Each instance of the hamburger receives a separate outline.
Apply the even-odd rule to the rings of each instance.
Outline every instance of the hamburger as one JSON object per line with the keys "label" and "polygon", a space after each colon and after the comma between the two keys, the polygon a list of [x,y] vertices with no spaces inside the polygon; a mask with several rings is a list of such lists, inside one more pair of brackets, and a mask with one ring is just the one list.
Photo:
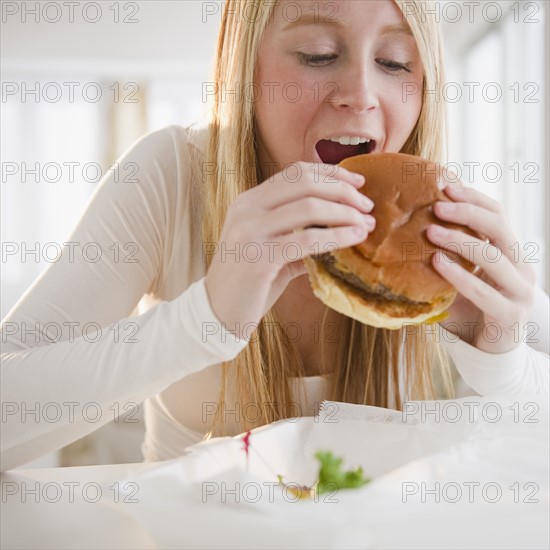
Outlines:
{"label": "hamburger", "polygon": [[[367,183],[359,190],[373,200],[375,205],[371,213],[376,219],[376,228],[364,241],[354,246],[304,258],[313,292],[325,305],[364,324],[387,329],[398,329],[407,324],[416,324],[440,320],[446,316],[444,312],[453,302],[457,294],[456,289],[438,274],[430,262],[437,248],[425,236],[428,224],[435,223],[474,235],[468,228],[440,220],[432,213],[432,205],[437,201],[451,201],[442,191],[444,184],[440,183],[444,176],[438,164],[414,156],[398,153],[375,153],[349,157],[340,162],[339,166],[364,175]],[[474,271],[474,265],[451,251],[445,251],[449,257],[470,271]]]}

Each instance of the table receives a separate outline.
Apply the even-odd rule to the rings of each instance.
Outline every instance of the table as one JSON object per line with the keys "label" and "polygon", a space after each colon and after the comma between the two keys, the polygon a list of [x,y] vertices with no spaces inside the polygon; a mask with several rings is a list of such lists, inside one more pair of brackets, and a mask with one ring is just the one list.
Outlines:
{"label": "table", "polygon": [[1,539],[1,547],[6,549],[71,548],[88,548],[92,549],[117,548],[153,549],[158,548],[147,532],[143,529],[128,515],[110,505],[114,500],[122,498],[112,480],[128,478],[151,467],[147,464],[134,464],[13,470],[3,473],[0,478],[2,488]]}
{"label": "table", "polygon": [[[548,397],[527,396],[505,398],[472,398],[428,403],[430,412],[438,404],[454,414],[423,422],[421,406],[406,416],[386,409],[340,404],[337,416],[327,406],[321,419],[304,418],[277,422],[253,431],[253,450],[246,469],[241,438],[219,438],[191,447],[184,457],[161,463],[13,470],[2,474],[1,548],[12,548],[290,548],[549,548],[549,478]],[[371,469],[375,481],[363,488],[338,494],[339,504],[260,502],[257,506],[246,503],[220,503],[219,493],[206,504],[201,498],[201,481],[217,482],[236,479],[240,482],[273,480],[274,473],[284,473],[298,481],[312,473],[312,450],[329,447],[353,462]],[[481,496],[480,490],[490,485],[502,489],[503,495],[495,504],[492,492]],[[456,410],[478,410],[477,416],[456,422]],[[469,504],[466,489],[477,483],[476,503]],[[440,483],[443,502],[434,503],[433,487]],[[496,406],[503,412],[502,422],[493,421]],[[454,504],[456,486],[464,492],[460,502]],[[424,497],[416,488],[427,487]],[[480,414],[485,406],[492,416]]]}

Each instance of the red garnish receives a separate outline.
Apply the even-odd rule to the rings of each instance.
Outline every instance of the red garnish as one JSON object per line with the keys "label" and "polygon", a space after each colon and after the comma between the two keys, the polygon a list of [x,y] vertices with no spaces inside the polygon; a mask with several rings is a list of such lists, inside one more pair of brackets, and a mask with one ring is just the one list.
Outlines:
{"label": "red garnish", "polygon": [[248,431],[244,436],[242,439],[244,444],[244,450],[248,459],[249,454],[250,440],[251,431]]}

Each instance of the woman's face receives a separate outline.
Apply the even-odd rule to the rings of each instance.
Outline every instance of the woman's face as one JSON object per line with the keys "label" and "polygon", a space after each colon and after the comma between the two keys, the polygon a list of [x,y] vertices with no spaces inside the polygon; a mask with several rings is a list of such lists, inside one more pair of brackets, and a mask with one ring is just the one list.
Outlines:
{"label": "woman's face", "polygon": [[[391,0],[342,0],[329,2],[281,0],[276,7],[262,39],[255,76],[256,89],[262,92],[256,96],[255,111],[259,141],[258,153],[263,179],[296,161],[336,163],[349,156],[367,152],[399,152],[412,131],[420,114],[422,98],[423,69],[415,41],[397,5]],[[332,142],[331,138],[343,138],[340,143]],[[347,145],[347,138],[355,138]]]}

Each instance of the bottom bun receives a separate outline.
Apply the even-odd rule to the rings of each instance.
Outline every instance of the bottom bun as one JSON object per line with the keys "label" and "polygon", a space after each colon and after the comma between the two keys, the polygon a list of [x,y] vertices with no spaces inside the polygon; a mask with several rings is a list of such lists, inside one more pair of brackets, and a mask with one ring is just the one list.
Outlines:
{"label": "bottom bun", "polygon": [[308,271],[310,282],[315,296],[321,300],[327,306],[344,315],[370,326],[395,330],[399,329],[406,325],[437,321],[445,317],[444,311],[453,303],[456,296],[456,292],[449,294],[430,305],[429,311],[413,316],[406,317],[402,312],[398,312],[398,306],[390,300],[384,301],[368,301],[364,298],[351,286],[329,273],[322,263],[310,257],[304,257],[304,263]]}

